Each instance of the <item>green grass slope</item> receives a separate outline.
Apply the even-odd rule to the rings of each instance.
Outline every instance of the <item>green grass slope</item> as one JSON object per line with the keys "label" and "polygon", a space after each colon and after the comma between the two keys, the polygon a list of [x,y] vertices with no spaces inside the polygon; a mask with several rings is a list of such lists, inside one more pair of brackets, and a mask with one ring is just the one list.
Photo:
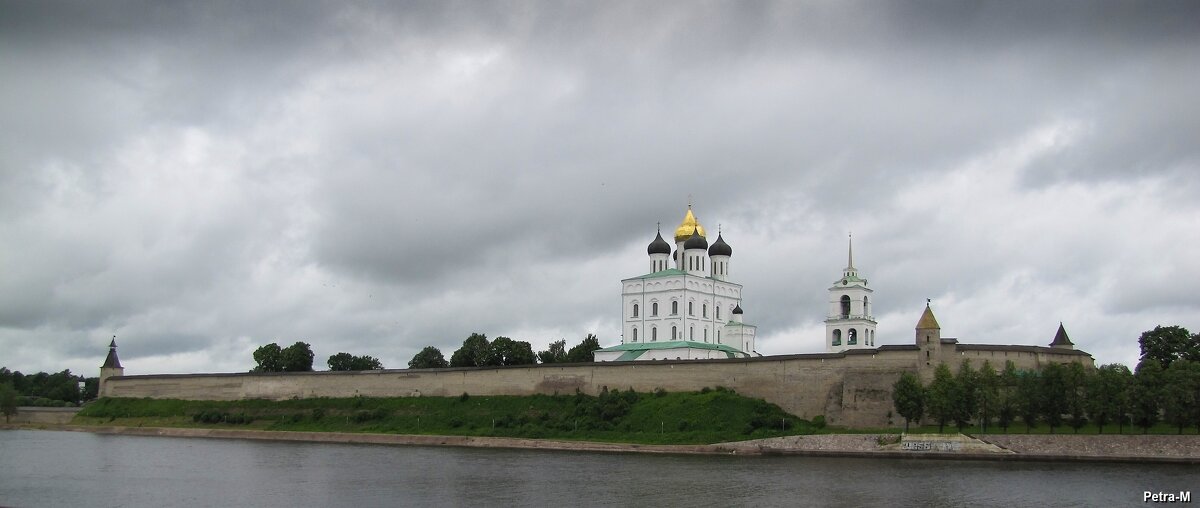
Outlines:
{"label": "green grass slope", "polygon": [[612,390],[596,396],[581,395],[487,396],[383,398],[323,398],[284,400],[198,401],[162,399],[105,398],[86,406],[77,417],[74,423],[102,425],[241,428],[268,430],[490,436],[662,444],[704,444],[816,432],[818,427],[762,400],[744,397],[723,388],[705,389],[698,393],[642,393]]}

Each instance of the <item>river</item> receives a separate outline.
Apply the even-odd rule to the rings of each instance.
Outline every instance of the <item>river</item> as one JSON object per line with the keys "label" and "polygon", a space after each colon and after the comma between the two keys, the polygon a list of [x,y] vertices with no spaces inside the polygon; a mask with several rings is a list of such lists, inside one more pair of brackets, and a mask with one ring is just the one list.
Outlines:
{"label": "river", "polygon": [[1196,488],[1200,473],[1194,465],[1008,462],[801,457],[759,457],[621,454],[468,448],[361,445],[105,435],[77,432],[0,430],[0,506],[30,507],[87,506],[91,507],[146,506],[579,506],[912,506],[939,507],[978,506],[1109,506],[1142,505],[1143,491],[1177,492]]}

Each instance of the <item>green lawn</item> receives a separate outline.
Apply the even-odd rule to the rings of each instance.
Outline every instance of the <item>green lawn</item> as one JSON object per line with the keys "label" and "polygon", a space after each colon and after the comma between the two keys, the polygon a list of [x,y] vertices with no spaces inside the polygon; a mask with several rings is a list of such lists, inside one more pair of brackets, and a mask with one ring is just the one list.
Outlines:
{"label": "green lawn", "polygon": [[[688,393],[663,393],[609,392],[599,396],[567,395],[370,398],[323,398],[284,400],[199,401],[105,398],[85,407],[75,419],[76,424],[260,429],[264,430],[491,436],[660,444],[703,444],[818,432],[818,425],[786,413],[776,405],[720,388]],[[204,423],[209,422],[233,421],[238,423]]]}

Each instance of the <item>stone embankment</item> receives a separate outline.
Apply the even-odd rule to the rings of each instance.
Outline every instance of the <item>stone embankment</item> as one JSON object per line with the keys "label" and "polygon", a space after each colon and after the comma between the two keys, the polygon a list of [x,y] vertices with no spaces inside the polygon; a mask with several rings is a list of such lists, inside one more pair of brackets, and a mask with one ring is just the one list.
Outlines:
{"label": "stone embankment", "polygon": [[1059,456],[1108,457],[1143,457],[1190,458],[1200,460],[1200,436],[1194,435],[1082,435],[1066,434],[1046,435],[990,434],[979,436],[982,441],[994,444],[1018,454],[1028,456]]}
{"label": "stone embankment", "polygon": [[980,438],[964,435],[909,434],[901,440],[898,434],[834,434],[791,436],[707,445],[658,445],[465,436],[408,435],[322,432],[292,432],[205,428],[171,428],[70,425],[0,425],[0,428],[32,428],[126,435],[234,439],[425,446],[451,446],[629,453],[757,455],[786,455],[918,459],[1146,462],[1200,464],[1200,436],[1138,435],[985,435]]}

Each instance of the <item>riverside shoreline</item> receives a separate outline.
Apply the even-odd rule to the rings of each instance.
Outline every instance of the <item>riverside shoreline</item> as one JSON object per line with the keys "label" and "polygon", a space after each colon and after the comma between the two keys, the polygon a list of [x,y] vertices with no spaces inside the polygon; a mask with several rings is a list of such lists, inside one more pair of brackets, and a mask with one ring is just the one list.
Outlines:
{"label": "riverside shoreline", "polygon": [[118,435],[194,438],[234,439],[412,446],[442,446],[620,453],[769,456],[798,456],[915,459],[1070,462],[1162,463],[1200,465],[1200,436],[1142,435],[1097,436],[1091,435],[983,435],[978,441],[1003,448],[1005,453],[907,451],[879,443],[879,434],[825,434],[794,436],[704,445],[663,445],[470,436],[461,436],[275,431],[234,429],[69,425],[0,425],[1,429],[52,430]]}

